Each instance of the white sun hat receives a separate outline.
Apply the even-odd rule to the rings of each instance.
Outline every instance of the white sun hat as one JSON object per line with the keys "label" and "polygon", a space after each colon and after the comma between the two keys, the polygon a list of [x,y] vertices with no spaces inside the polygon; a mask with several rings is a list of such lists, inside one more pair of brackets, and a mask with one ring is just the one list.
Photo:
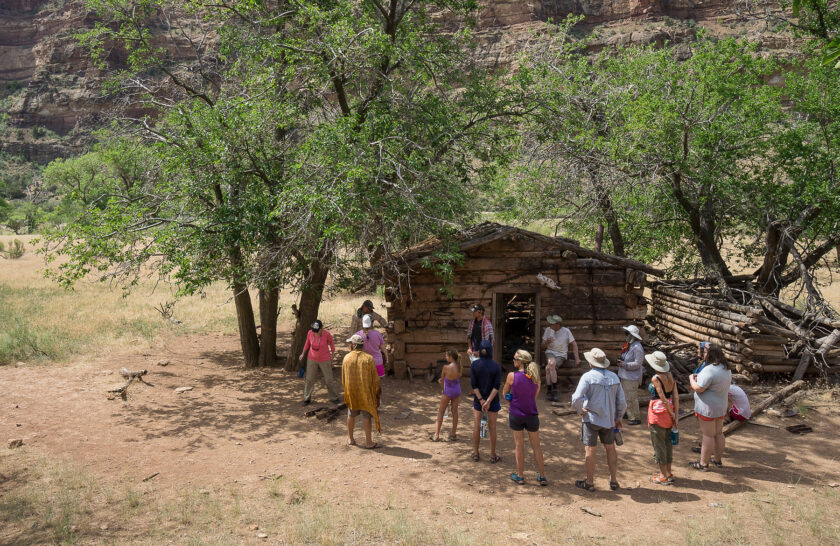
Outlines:
{"label": "white sun hat", "polygon": [[606,368],[610,365],[610,361],[606,357],[605,353],[601,349],[597,348],[594,348],[590,351],[584,352],[584,356],[587,361],[594,366],[600,368]]}

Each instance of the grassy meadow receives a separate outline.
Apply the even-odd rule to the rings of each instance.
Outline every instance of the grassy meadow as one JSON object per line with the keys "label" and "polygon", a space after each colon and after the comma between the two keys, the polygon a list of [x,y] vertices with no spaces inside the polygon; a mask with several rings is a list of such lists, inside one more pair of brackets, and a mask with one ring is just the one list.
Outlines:
{"label": "grassy meadow", "polygon": [[[0,365],[18,361],[37,362],[66,361],[80,356],[101,354],[115,347],[129,344],[141,349],[171,336],[208,333],[235,334],[237,330],[235,311],[230,290],[220,283],[208,287],[203,294],[181,298],[175,305],[173,315],[182,324],[176,324],[164,318],[156,309],[163,303],[175,300],[175,287],[152,279],[145,279],[126,296],[120,286],[113,286],[90,280],[80,282],[71,290],[64,289],[43,275],[44,265],[42,257],[34,252],[32,236],[0,236],[0,240],[8,245],[13,239],[22,239],[26,246],[25,254],[16,260],[0,259],[0,304],[4,310],[0,317]],[[359,302],[369,297],[377,301],[374,295],[355,294],[351,295],[338,294],[327,297],[321,306],[321,318],[328,327],[344,326],[348,316]],[[291,305],[297,301],[297,294],[283,291],[280,298],[280,322],[292,323]],[[258,308],[254,290],[254,309]]]}

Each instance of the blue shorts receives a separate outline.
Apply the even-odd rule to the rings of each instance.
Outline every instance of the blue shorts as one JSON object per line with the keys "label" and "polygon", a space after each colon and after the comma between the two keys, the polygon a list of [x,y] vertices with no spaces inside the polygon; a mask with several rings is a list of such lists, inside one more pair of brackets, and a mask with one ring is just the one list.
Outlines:
{"label": "blue shorts", "polygon": [[[492,401],[488,410],[490,412],[500,412],[501,407],[498,394]],[[476,411],[482,411],[482,408],[478,400],[474,398],[473,406]]]}

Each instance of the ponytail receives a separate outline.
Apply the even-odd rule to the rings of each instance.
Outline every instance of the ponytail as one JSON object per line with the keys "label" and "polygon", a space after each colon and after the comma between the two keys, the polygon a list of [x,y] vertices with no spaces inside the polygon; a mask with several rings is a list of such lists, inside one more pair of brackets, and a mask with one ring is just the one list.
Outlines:
{"label": "ponytail", "polygon": [[526,372],[534,384],[540,385],[540,371],[539,367],[536,363],[532,361],[527,365]]}

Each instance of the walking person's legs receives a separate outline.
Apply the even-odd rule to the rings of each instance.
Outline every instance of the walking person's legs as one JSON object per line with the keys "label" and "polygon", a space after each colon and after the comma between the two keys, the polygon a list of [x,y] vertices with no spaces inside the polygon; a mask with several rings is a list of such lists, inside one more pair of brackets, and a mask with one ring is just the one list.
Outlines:
{"label": "walking person's legs", "polygon": [[348,445],[356,445],[354,438],[355,418],[352,414],[348,408],[347,426],[348,428]]}
{"label": "walking person's legs", "polygon": [[594,485],[594,477],[596,466],[596,450],[597,446],[585,446],[585,457],[586,479],[586,483],[590,485]]}
{"label": "walking person's legs", "polygon": [[612,484],[617,484],[617,453],[614,442],[613,444],[605,444],[604,447],[606,451],[609,470],[610,474],[610,478],[611,486],[612,488]]}
{"label": "walking person's legs", "polygon": [[712,454],[715,449],[715,443],[716,427],[714,421],[708,421],[698,417],[699,424],[702,436],[700,464],[704,466],[708,466]]}
{"label": "walking person's legs", "polygon": [[638,398],[638,382],[634,380],[630,380],[630,381],[622,379],[621,382],[622,388],[625,394],[627,405],[626,413],[628,417],[628,421],[638,424],[640,421],[640,414]]}
{"label": "walking person's legs", "polygon": [[440,439],[440,433],[446,408],[450,401],[449,397],[442,393],[439,405],[439,409],[436,422],[436,430],[432,439],[436,441]]}
{"label": "walking person's legs", "polygon": [[715,428],[714,445],[714,450],[715,460],[717,464],[721,464],[724,450],[725,448],[725,437],[723,433],[723,418],[719,418],[714,421]]}
{"label": "walking person's legs", "polygon": [[450,400],[450,404],[452,420],[452,430],[449,438],[454,440],[457,436],[457,429],[459,417],[458,410],[458,404],[461,397],[455,397]]}
{"label": "walking person's legs", "polygon": [[311,396],[313,391],[319,368],[318,364],[308,358],[306,360],[306,366],[304,388],[304,394],[303,398],[305,404],[311,402]]}
{"label": "walking person's legs", "polygon": [[488,424],[490,440],[491,454],[491,462],[494,462],[499,459],[496,453],[497,433],[496,435],[497,429],[496,425],[497,423],[498,412],[488,411]]}
{"label": "walking person's legs", "polygon": [[544,458],[540,443],[538,430],[533,432],[528,432],[529,439],[538,471],[541,476],[545,476]]}
{"label": "walking person's legs", "polygon": [[374,444],[372,441],[372,416],[368,414],[363,414],[363,425],[366,441],[365,447],[370,448],[374,446]]}
{"label": "walking person's legs", "polygon": [[474,418],[473,441],[473,459],[478,461],[479,454],[480,432],[480,423],[482,415],[482,411],[474,409]]}
{"label": "walking person's legs", "polygon": [[339,400],[337,385],[333,375],[332,361],[320,362],[318,366],[319,367],[322,375],[331,401],[336,402]]}
{"label": "walking person's legs", "polygon": [[518,431],[514,430],[513,433],[515,444],[515,456],[518,476],[522,476],[524,472],[524,432],[521,430]]}

